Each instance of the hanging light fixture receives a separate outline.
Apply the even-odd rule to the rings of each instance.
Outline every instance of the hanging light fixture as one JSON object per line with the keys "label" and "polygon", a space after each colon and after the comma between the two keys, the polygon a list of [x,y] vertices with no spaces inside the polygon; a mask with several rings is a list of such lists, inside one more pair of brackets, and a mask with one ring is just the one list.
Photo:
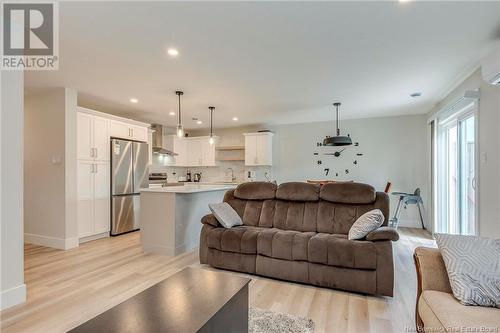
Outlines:
{"label": "hanging light fixture", "polygon": [[335,102],[337,103],[333,103],[333,104],[336,109],[336,135],[334,136],[328,136],[324,139],[323,144],[325,146],[343,146],[352,145],[352,141],[349,135],[345,136],[341,136],[340,134],[339,121],[339,106],[342,104],[339,102]]}
{"label": "hanging light fixture", "polygon": [[184,132],[181,120],[181,95],[185,94],[182,92],[184,91],[176,91],[175,94],[178,95],[178,120],[177,131],[177,135],[178,137],[182,137],[184,136]]}
{"label": "hanging light fixture", "polygon": [[213,112],[215,108],[214,106],[209,106],[208,108],[210,111],[210,128],[209,141],[210,145],[212,145],[214,144],[213,125]]}

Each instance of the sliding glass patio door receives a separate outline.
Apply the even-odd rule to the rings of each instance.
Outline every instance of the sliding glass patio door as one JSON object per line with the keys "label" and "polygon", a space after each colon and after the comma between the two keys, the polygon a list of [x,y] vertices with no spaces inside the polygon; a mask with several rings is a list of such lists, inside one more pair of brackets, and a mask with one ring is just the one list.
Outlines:
{"label": "sliding glass patio door", "polygon": [[438,122],[437,169],[437,189],[438,195],[436,232],[468,235],[476,235],[476,224],[476,148],[475,103],[468,107]]}

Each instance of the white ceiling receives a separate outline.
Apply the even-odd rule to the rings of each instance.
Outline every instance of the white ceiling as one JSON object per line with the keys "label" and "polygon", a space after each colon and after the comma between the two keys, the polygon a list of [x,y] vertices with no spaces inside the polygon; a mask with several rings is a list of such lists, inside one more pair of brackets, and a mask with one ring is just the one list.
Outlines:
{"label": "white ceiling", "polygon": [[[183,89],[183,121],[186,128],[207,127],[209,118],[208,105],[216,105],[214,116],[216,127],[267,123],[268,124],[306,122],[332,119],[332,101],[343,101],[342,118],[355,118],[422,113],[428,111],[459,79],[478,66],[480,57],[500,36],[500,2],[470,2],[183,2],[60,2],[60,71],[26,71],[27,93],[41,87],[64,86],[78,89],[80,105],[145,121],[175,125],[176,119],[167,113],[178,108],[174,90]],[[176,59],[166,55],[166,47],[176,47],[181,53]],[[424,95],[416,99],[408,96],[417,90]],[[197,126],[190,117],[198,117],[205,123]],[[138,104],[129,103],[131,96],[140,99]],[[230,120],[234,116],[240,117],[237,123]]]}

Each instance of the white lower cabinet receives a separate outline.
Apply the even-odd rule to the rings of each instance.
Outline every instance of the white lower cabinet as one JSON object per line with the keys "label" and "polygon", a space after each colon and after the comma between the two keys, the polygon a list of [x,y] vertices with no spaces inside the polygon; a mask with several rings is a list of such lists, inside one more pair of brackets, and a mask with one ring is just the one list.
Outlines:
{"label": "white lower cabinet", "polygon": [[101,233],[110,231],[110,162],[95,162],[94,181],[94,233]]}
{"label": "white lower cabinet", "polygon": [[79,160],[77,166],[77,173],[78,183],[77,189],[77,217],[79,238],[81,238],[110,231],[110,163],[106,161]]}
{"label": "white lower cabinet", "polygon": [[79,237],[85,237],[93,234],[94,207],[94,176],[93,171],[94,165],[94,161],[79,160],[77,164],[77,211],[78,233]]}

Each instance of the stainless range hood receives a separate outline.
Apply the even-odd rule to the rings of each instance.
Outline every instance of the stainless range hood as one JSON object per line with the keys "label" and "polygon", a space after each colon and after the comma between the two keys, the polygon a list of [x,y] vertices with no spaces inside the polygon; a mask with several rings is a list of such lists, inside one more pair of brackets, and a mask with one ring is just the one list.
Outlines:
{"label": "stainless range hood", "polygon": [[178,155],[178,154],[167,149],[163,146],[163,126],[159,124],[152,124],[151,126],[152,132],[153,130],[152,137],[152,149],[153,153],[167,155],[174,156]]}

